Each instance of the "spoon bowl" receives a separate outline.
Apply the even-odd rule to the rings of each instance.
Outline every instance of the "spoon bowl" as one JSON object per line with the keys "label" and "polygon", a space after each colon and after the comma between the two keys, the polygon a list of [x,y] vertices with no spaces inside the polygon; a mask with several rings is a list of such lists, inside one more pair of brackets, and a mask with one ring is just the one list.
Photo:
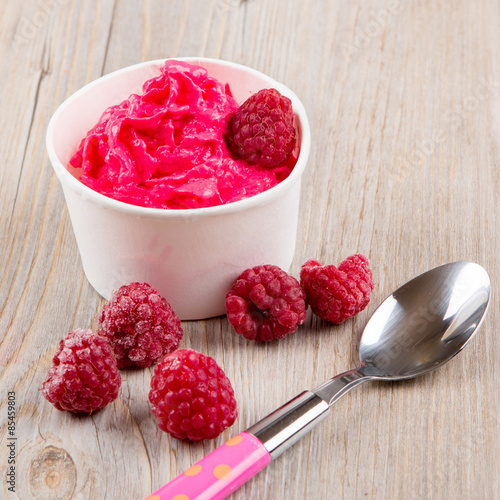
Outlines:
{"label": "spoon bowl", "polygon": [[399,379],[410,378],[423,374],[440,366],[455,356],[470,341],[483,319],[488,307],[490,292],[490,280],[486,271],[480,265],[470,262],[454,262],[433,269],[413,279],[395,291],[379,306],[366,325],[359,345],[360,371],[367,376],[385,379]]}

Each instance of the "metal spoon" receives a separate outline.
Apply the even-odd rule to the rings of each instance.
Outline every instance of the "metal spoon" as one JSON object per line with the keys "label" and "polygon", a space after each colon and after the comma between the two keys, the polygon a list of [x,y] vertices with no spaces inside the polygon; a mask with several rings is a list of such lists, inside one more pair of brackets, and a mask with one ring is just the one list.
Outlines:
{"label": "metal spoon", "polygon": [[465,347],[479,327],[486,313],[490,296],[490,280],[486,271],[479,265],[471,262],[455,262],[435,268],[413,279],[393,292],[378,308],[365,326],[359,345],[360,368],[340,374],[326,382],[313,391],[305,391],[251,427],[212,452],[199,462],[155,493],[151,498],[162,500],[176,497],[203,500],[224,498],[280,455],[328,414],[332,404],[354,387],[368,380],[398,380],[416,377],[443,365]]}

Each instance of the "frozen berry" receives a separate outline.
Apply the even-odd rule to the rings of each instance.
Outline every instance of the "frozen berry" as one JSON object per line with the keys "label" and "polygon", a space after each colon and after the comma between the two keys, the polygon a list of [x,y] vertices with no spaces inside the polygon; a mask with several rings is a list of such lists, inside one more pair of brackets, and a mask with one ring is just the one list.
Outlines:
{"label": "frozen berry", "polygon": [[205,439],[214,439],[227,428],[233,424],[237,416],[236,402],[230,381],[223,371],[211,357],[190,349],[183,349],[166,356],[156,365],[152,379],[149,399],[152,405],[152,412],[156,416],[160,429],[179,439],[188,439],[194,441],[199,441]]}
{"label": "frozen berry", "polygon": [[124,286],[114,293],[110,301],[104,306],[97,319],[98,323],[98,334],[108,340],[115,354],[120,369],[132,366],[147,367],[158,361],[165,355],[177,349],[182,338],[183,332],[179,319],[165,298],[161,296],[159,292],[148,284],[135,282]]}
{"label": "frozen berry", "polygon": [[229,151],[236,157],[241,158],[252,164],[259,164],[264,167],[271,168],[282,165],[290,159],[295,145],[296,135],[293,123],[294,116],[290,99],[282,95],[275,89],[263,89],[246,100],[231,117],[225,134],[225,138]]}
{"label": "frozen berry", "polygon": [[261,265],[244,271],[239,277],[226,295],[225,303],[228,320],[234,328],[236,332],[249,340],[269,341],[275,339],[280,339],[296,331],[297,327],[305,322],[307,314],[305,300],[306,296],[297,280],[275,265]]}
{"label": "frozen berry", "polygon": [[307,302],[314,314],[327,321],[338,324],[357,314],[367,306],[374,286],[368,258],[361,254],[355,254],[344,260],[337,268],[333,265],[321,266],[319,262],[312,260],[307,261],[303,266],[300,274],[301,284],[307,295]]}
{"label": "frozen berry", "polygon": [[60,411],[70,411],[76,413],[91,413],[102,408],[117,398],[121,382],[120,372],[117,367],[116,360],[110,347],[106,341],[96,335],[90,330],[77,329],[70,332],[60,341],[59,348],[53,359],[53,365],[49,370],[47,380],[43,383],[42,390],[44,397]]}

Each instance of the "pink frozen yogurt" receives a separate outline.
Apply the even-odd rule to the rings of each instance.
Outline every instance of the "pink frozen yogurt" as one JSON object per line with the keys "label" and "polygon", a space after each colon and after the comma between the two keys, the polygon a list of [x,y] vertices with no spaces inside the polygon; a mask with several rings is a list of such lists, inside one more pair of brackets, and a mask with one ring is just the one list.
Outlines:
{"label": "pink frozen yogurt", "polygon": [[160,69],[160,74],[144,83],[142,95],[133,94],[121,103],[105,110],[99,121],[87,134],[70,162],[72,166],[83,170],[79,180],[97,192],[120,201],[145,207],[175,209],[198,208],[225,204],[250,197],[273,187],[288,176],[297,160],[295,153],[289,162],[278,168],[268,169],[258,165],[251,165],[240,159],[231,158],[223,137],[229,117],[239,106],[232,96],[229,87],[208,76],[204,68],[183,62],[170,60]]}

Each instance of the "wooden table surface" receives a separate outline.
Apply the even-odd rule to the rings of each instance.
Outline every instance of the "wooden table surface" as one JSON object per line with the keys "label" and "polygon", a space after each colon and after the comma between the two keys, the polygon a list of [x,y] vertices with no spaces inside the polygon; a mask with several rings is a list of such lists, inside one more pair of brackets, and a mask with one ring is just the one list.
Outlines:
{"label": "wooden table surface", "polygon": [[[490,312],[473,343],[446,366],[414,381],[365,384],[339,401],[326,421],[231,497],[235,499],[500,499],[500,370],[499,311],[495,288],[500,279],[499,245],[500,141],[500,4],[494,0],[339,0],[306,2],[299,0],[120,0],[110,1],[28,0],[21,2],[0,0],[0,264],[0,426],[0,497],[8,499],[141,499],[225,441],[304,389],[312,389],[335,374],[356,367],[356,343],[370,314],[391,291],[415,275],[448,261],[473,260],[488,269],[494,290]],[[214,441],[196,445],[174,440],[158,429],[146,398],[153,369],[124,372],[119,398],[105,409],[86,418],[56,411],[39,392],[60,338],[75,327],[95,327],[94,317],[104,302],[85,279],[61,188],[51,168],[45,148],[45,134],[50,117],[60,103],[80,87],[106,73],[144,60],[201,55],[242,63],[264,72],[292,88],[304,103],[311,124],[313,145],[303,183],[297,248],[291,271],[297,277],[301,264],[310,257],[332,265],[355,252],[369,255],[376,285],[366,311],[336,327],[310,316],[300,332],[276,343],[252,344],[234,334],[225,317],[184,323],[185,336],[180,346],[197,349],[215,358],[233,382],[240,412],[235,425]],[[15,441],[8,440],[8,402],[15,402]],[[15,493],[9,491],[8,459],[15,455]]]}

